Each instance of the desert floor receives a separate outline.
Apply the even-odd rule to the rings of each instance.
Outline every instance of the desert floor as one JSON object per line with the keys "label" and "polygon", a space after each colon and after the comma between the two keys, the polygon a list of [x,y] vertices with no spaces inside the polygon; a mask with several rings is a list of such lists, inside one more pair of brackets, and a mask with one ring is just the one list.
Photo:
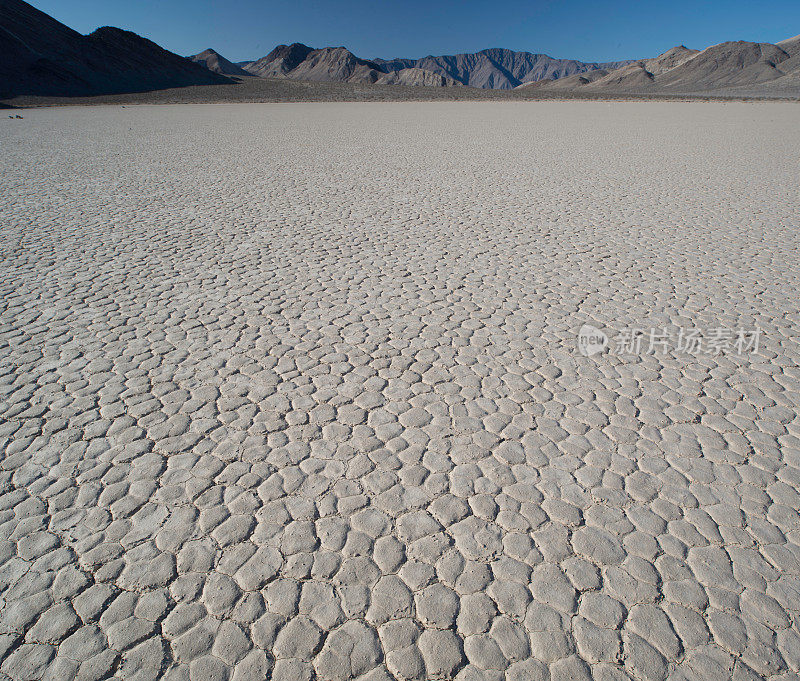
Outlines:
{"label": "desert floor", "polygon": [[[23,120],[0,117],[0,445],[0,679],[403,679],[522,680],[796,679],[800,666],[800,194],[800,131],[796,105],[760,103],[461,102],[457,103],[200,105],[68,108],[21,111]],[[578,352],[579,329],[586,323],[606,332],[609,346],[590,357]],[[700,330],[701,346],[677,348],[678,340]],[[641,347],[623,343],[631,329],[646,330]],[[669,339],[651,348],[650,328]]]}
{"label": "desert floor", "polygon": [[639,92],[576,91],[530,87],[508,90],[482,89],[470,87],[437,87],[361,84],[338,82],[308,82],[285,79],[250,77],[231,84],[194,86],[151,91],[78,97],[22,96],[0,99],[0,117],[3,106],[22,107],[92,105],[251,103],[276,102],[369,102],[518,101],[596,101],[600,100],[635,101],[705,101],[718,100],[728,102],[740,101],[750,98],[754,100],[783,100],[797,104],[800,100],[800,89],[768,87],[770,84],[695,92],[654,92],[649,89]]}

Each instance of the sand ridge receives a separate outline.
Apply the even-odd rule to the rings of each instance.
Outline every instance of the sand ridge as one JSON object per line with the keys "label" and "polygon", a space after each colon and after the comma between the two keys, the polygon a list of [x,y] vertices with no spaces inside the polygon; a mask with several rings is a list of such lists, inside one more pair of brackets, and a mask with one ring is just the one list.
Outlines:
{"label": "sand ridge", "polygon": [[[4,164],[0,196],[0,668],[1,678],[330,679],[792,679],[800,672],[800,439],[800,394],[797,124],[791,104],[462,102],[101,107],[28,110],[23,121],[0,119]],[[628,327],[755,327],[764,331],[754,354],[580,355],[575,342],[585,323],[616,333]]]}

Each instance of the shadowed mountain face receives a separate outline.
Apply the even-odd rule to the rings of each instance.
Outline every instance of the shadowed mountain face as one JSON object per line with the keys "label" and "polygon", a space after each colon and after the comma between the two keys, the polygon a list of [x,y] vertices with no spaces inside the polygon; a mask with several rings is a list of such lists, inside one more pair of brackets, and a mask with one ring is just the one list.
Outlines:
{"label": "shadowed mountain face", "polygon": [[241,67],[229,61],[212,49],[209,48],[199,54],[188,57],[193,61],[203,66],[216,73],[227,76],[233,76],[242,77],[251,75]]}
{"label": "shadowed mountain face", "polygon": [[382,71],[372,62],[358,58],[343,47],[327,47],[309,52],[305,59],[291,72],[293,78],[312,81],[374,82],[382,75]]}
{"label": "shadowed mountain face", "polygon": [[446,76],[461,84],[479,88],[510,89],[525,83],[548,79],[556,79],[601,68],[612,69],[628,64],[630,61],[602,63],[587,63],[566,59],[555,59],[546,55],[526,52],[516,52],[508,49],[494,48],[475,53],[446,56],[429,56],[418,60],[400,59],[385,60],[379,59],[374,60],[385,70],[390,71],[413,67],[423,69]]}
{"label": "shadowed mountain face", "polygon": [[291,45],[279,45],[267,55],[258,60],[241,66],[251,74],[262,77],[284,77],[303,62],[314,49],[300,43],[295,43]]}
{"label": "shadowed mountain face", "polygon": [[299,43],[288,45],[279,45],[266,56],[243,67],[251,74],[262,77],[285,78],[322,82],[339,82],[374,83],[385,73],[376,63],[356,57],[344,47],[328,47],[320,49],[314,49]]}
{"label": "shadowed mountain face", "polygon": [[85,95],[143,91],[192,85],[226,83],[230,80],[182,57],[174,54],[133,33],[112,27],[103,27],[87,36],[83,36],[21,0],[1,0],[0,5],[0,97],[22,95]]}

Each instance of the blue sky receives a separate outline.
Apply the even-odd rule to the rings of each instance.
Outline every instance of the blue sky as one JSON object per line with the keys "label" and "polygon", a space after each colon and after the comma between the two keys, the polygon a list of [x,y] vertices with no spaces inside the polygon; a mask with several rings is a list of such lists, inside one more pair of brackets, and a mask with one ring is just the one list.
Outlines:
{"label": "blue sky", "polygon": [[378,0],[212,0],[32,0],[33,5],[84,34],[106,24],[134,31],[179,54],[189,55],[211,47],[233,61],[260,58],[280,43],[303,42],[314,47],[344,45],[361,57],[414,57],[476,51],[489,47],[504,47],[587,61],[601,61],[654,56],[678,44],[700,49],[719,42],[738,39],[775,42],[800,33],[800,0],[777,0],[761,2],[735,0],[685,1],[569,0],[488,1],[409,0],[405,2]]}

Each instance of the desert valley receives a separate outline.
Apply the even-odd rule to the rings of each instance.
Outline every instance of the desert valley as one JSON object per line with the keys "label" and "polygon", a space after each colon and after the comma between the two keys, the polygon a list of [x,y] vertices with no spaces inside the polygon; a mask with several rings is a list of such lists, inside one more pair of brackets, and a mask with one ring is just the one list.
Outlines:
{"label": "desert valley", "polygon": [[735,40],[697,50],[678,45],[657,56],[610,62],[585,62],[499,48],[474,53],[420,58],[362,59],[343,47],[315,49],[300,43],[280,45],[258,60],[233,63],[210,47],[188,58],[180,57],[129,31],[105,26],[85,37],[21,0],[4,0],[0,6],[0,51],[0,101],[8,104],[209,102],[220,101],[329,101],[457,99],[650,98],[731,98],[800,99],[800,34],[772,44]]}

